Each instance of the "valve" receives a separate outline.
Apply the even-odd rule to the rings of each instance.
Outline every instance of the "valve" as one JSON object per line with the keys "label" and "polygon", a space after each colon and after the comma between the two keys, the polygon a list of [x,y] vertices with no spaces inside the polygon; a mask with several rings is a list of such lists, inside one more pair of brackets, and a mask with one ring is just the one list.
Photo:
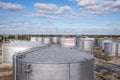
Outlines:
{"label": "valve", "polygon": [[25,72],[29,73],[30,72],[32,71],[31,66],[31,64],[26,64],[26,68]]}

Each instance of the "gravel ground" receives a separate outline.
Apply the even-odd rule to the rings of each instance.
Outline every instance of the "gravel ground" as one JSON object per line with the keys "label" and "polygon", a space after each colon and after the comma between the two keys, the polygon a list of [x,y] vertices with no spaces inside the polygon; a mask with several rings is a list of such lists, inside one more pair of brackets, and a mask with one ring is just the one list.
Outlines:
{"label": "gravel ground", "polygon": [[[120,68],[111,68],[113,69],[105,70],[101,70],[97,71],[99,70],[95,71],[96,76],[96,80],[120,80]],[[110,61],[106,62],[108,61],[100,61],[98,62],[100,63],[96,64],[96,68],[109,68],[115,66],[120,66],[120,59],[119,58],[115,58],[117,59],[114,59]]]}
{"label": "gravel ground", "polygon": [[10,76],[8,77],[1,77],[0,80],[12,80],[14,79]]}

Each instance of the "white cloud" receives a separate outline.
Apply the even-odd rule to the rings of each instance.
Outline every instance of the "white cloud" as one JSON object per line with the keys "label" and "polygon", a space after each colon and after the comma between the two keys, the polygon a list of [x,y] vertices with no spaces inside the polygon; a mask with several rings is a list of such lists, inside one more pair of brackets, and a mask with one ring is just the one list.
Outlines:
{"label": "white cloud", "polygon": [[71,0],[77,2],[78,6],[80,9],[84,14],[89,14],[87,15],[92,14],[105,14],[109,13],[120,12],[120,0]]}
{"label": "white cloud", "polygon": [[0,2],[0,8],[5,9],[11,11],[19,11],[24,9],[24,7],[22,5],[18,4],[10,3]]}
{"label": "white cloud", "polygon": [[1,17],[3,14],[0,14]]}
{"label": "white cloud", "polygon": [[105,26],[114,27],[119,27],[120,25],[120,23],[111,22],[113,23],[109,23],[105,24]]}
{"label": "white cloud", "polygon": [[38,13],[35,13],[26,15],[24,16],[28,17],[33,18],[31,17],[36,18],[60,18],[58,17],[52,16],[45,14]]}
{"label": "white cloud", "polygon": [[78,6],[84,6],[97,4],[102,1],[100,0],[78,0]]}
{"label": "white cloud", "polygon": [[[64,14],[75,15],[75,13],[73,12],[71,7],[69,6],[58,6],[54,4],[50,4],[40,3],[35,3],[34,5],[35,9],[35,12],[37,13],[34,13],[30,14],[24,16],[29,17],[43,18],[60,18],[55,16],[59,16],[58,15],[59,14]],[[57,14],[57,15],[56,15],[56,14]]]}
{"label": "white cloud", "polygon": [[54,4],[50,4],[40,3],[35,3],[34,6],[38,12],[44,13],[47,14],[62,14],[71,13],[71,9],[72,10],[70,6],[62,6],[60,7]]}

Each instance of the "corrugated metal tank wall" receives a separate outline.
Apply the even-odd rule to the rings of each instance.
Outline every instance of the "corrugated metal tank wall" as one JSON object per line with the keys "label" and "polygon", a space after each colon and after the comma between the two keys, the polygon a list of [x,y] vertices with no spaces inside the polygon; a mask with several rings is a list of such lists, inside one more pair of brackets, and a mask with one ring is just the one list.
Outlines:
{"label": "corrugated metal tank wall", "polygon": [[42,37],[37,37],[37,42],[42,43],[43,43]]}
{"label": "corrugated metal tank wall", "polygon": [[31,37],[30,40],[32,42],[36,42],[37,41],[36,37]]}
{"label": "corrugated metal tank wall", "polygon": [[14,55],[14,76],[14,80],[94,80],[94,61],[94,57],[91,55],[84,52],[80,52],[79,50],[64,48],[58,47],[60,48],[46,48],[30,51],[23,53],[25,56],[21,58],[19,57],[23,55]]}
{"label": "corrugated metal tank wall", "polygon": [[117,42],[107,42],[105,43],[104,44],[104,55],[109,56],[116,56],[117,52]]}
{"label": "corrugated metal tank wall", "polygon": [[64,47],[76,47],[76,39],[74,38],[66,37],[68,38],[65,37],[63,38],[61,38],[61,46]]}
{"label": "corrugated metal tank wall", "polygon": [[85,40],[95,40],[95,38],[80,38],[78,39]]}
{"label": "corrugated metal tank wall", "polygon": [[32,48],[30,47],[16,47],[8,45],[4,45],[2,50],[3,50],[2,58],[2,62],[5,63],[12,63],[12,57],[15,53],[26,50],[27,49]]}
{"label": "corrugated metal tank wall", "polygon": [[98,39],[98,47],[102,48],[104,51],[104,43],[109,42],[114,42],[114,40],[110,39],[106,39],[102,38],[104,39]]}
{"label": "corrugated metal tank wall", "polygon": [[53,37],[53,43],[58,43],[58,38],[57,37]]}
{"label": "corrugated metal tank wall", "polygon": [[117,55],[118,56],[120,56],[120,42],[118,42],[118,43],[117,46],[118,44],[117,50],[118,48]]}
{"label": "corrugated metal tank wall", "polygon": [[83,41],[83,47],[84,45],[83,49],[86,50],[93,50],[95,47],[95,41],[91,40],[85,40],[87,41]]}
{"label": "corrugated metal tank wall", "polygon": [[95,39],[93,38],[79,38],[77,42],[77,46],[79,49],[86,50],[93,50],[95,47]]}
{"label": "corrugated metal tank wall", "polygon": [[58,42],[58,37],[50,37],[50,43],[53,44],[57,44]]}
{"label": "corrugated metal tank wall", "polygon": [[15,53],[22,52],[28,49],[34,48],[35,47],[39,47],[44,46],[46,45],[41,44],[38,42],[31,42],[27,41],[29,42],[25,41],[26,42],[22,41],[23,42],[18,41],[20,42],[16,42],[5,44],[2,45],[2,62],[5,63],[12,63],[12,57]]}
{"label": "corrugated metal tank wall", "polygon": [[50,44],[50,37],[43,37],[43,44]]}

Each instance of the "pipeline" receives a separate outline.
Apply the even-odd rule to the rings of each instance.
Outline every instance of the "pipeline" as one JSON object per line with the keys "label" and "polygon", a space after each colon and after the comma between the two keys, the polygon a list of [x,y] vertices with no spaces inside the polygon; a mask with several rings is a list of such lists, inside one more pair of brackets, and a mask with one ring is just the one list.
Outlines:
{"label": "pipeline", "polygon": [[120,68],[120,66],[111,66],[113,67],[105,68],[96,68],[96,71],[105,70],[110,70],[116,68]]}

